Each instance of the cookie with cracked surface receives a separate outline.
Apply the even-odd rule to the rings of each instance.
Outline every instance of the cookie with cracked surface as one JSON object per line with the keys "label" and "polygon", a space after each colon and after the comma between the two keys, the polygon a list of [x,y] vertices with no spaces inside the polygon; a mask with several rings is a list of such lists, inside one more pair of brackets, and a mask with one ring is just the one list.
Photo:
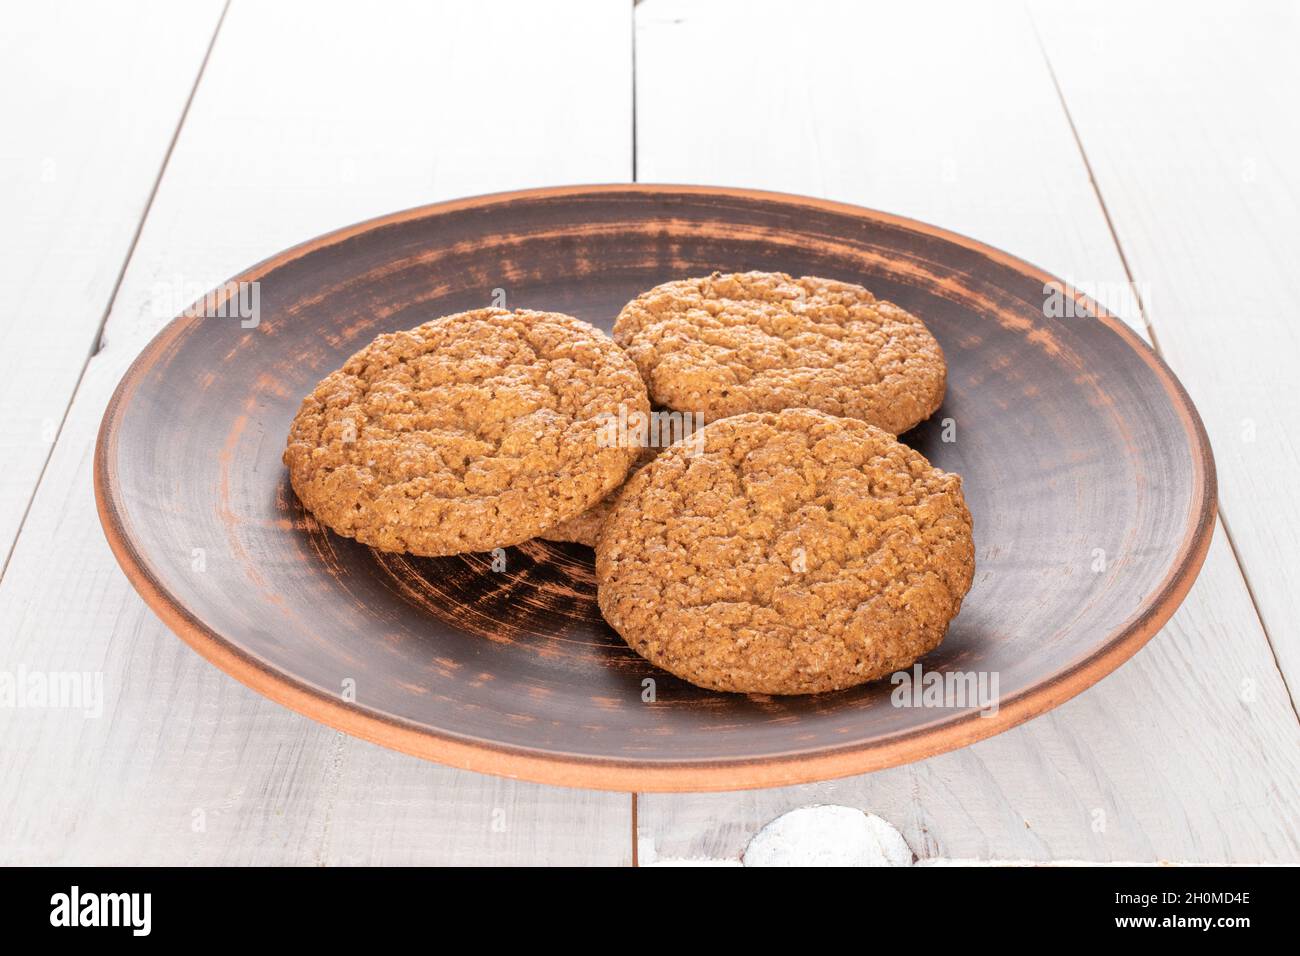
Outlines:
{"label": "cookie with cracked surface", "polygon": [[[601,528],[611,512],[623,485],[612,491],[594,505],[578,515],[560,523],[537,535],[541,539],[554,542],[567,542],[580,544],[595,548]],[[647,456],[643,455],[632,467],[629,477],[637,472],[654,454]]]}
{"label": "cookie with cracked surface", "polygon": [[929,417],[941,405],[946,385],[946,366],[941,348],[921,320],[894,304],[878,299],[860,285],[816,277],[793,278],[783,273],[748,272],[668,282],[638,296],[623,308],[613,328],[614,339],[634,358],[655,403],[679,410],[702,411],[708,420],[749,412],[805,407],[864,420],[897,435]]}
{"label": "cookie with cracked surface", "polygon": [[439,318],[411,330],[381,335],[317,385],[292,422],[284,458],[294,490],[306,508],[333,531],[379,549],[437,556],[515,545],[589,508],[622,483],[639,450],[607,446],[601,438],[605,420],[622,406],[633,412],[649,412],[646,390],[632,362],[605,333],[569,315],[522,310],[482,309]]}
{"label": "cookie with cracked surface", "polygon": [[703,451],[693,456],[676,446],[667,450],[628,481],[605,525],[596,550],[597,601],[605,618],[635,651],[658,666],[694,684],[713,690],[780,695],[816,693],[852,687],[907,667],[939,644],[972,583],[974,570],[972,523],[957,476],[944,472],[882,430],[858,420],[830,416],[816,410],[794,409],[773,413],[749,413],[712,422],[703,429]]}
{"label": "cookie with cracked surface", "polygon": [[600,529],[611,510],[619,489],[615,490],[591,508],[541,533],[538,537],[547,541],[576,543],[595,548]]}
{"label": "cookie with cracked surface", "polygon": [[[588,510],[540,534],[540,538],[550,541],[578,543],[594,548],[601,528],[614,506],[622,487],[620,486]],[[666,445],[640,447],[638,457],[628,474],[628,479],[658,455]],[[685,438],[694,433],[694,423],[680,418],[673,426],[677,430],[667,433]]]}

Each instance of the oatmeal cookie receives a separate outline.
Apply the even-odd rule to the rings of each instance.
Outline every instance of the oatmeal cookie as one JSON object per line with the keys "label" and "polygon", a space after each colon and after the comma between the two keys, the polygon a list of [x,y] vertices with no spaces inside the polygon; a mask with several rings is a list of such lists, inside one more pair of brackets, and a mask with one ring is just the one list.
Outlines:
{"label": "oatmeal cookie", "polygon": [[946,367],[941,347],[918,318],[855,284],[814,277],[793,278],[781,273],[748,272],[668,282],[638,296],[623,308],[613,329],[614,338],[634,358],[655,403],[679,410],[702,411],[708,420],[749,412],[804,407],[860,419],[897,435],[929,417],[941,405],[946,385]]}
{"label": "oatmeal cookie", "polygon": [[[542,533],[538,537],[548,541],[578,543],[594,548],[603,523],[611,512],[621,490],[621,485],[588,510]],[[628,479],[664,450],[664,445],[640,448],[638,456],[628,475]],[[680,418],[671,426],[677,430],[664,433],[684,438],[694,433],[694,422]],[[651,414],[661,414],[657,411]]]}
{"label": "oatmeal cookie", "polygon": [[586,510],[622,483],[639,449],[609,447],[600,439],[604,420],[621,409],[648,413],[647,393],[633,363],[604,333],[568,315],[520,310],[482,309],[439,318],[413,329],[380,336],[326,378],[306,397],[292,424],[284,457],[295,493],[320,522],[336,532],[382,550],[438,556],[514,545]]}
{"label": "oatmeal cookie", "polygon": [[[556,542],[569,542],[581,544],[594,548],[597,542],[599,532],[605,520],[611,512],[621,490],[621,486],[612,491],[593,506],[574,517],[570,518],[539,534],[540,539]],[[648,461],[653,458],[658,449],[653,449],[649,455],[643,453],[629,472],[629,477],[634,474]]]}
{"label": "oatmeal cookie", "polygon": [[924,457],[873,425],[804,408],[772,413],[749,413],[712,422],[703,429],[703,451],[693,456],[677,445],[663,452],[628,481],[602,531],[596,550],[597,601],[606,620],[645,659],[694,684],[714,690],[785,695],[823,692],[855,686],[906,667],[939,644],[972,583],[974,568],[972,524],[958,477],[932,467]]}
{"label": "oatmeal cookie", "polygon": [[538,535],[541,539],[554,542],[570,542],[595,547],[599,531],[611,510],[618,493],[617,489],[595,505],[578,515],[565,521]]}

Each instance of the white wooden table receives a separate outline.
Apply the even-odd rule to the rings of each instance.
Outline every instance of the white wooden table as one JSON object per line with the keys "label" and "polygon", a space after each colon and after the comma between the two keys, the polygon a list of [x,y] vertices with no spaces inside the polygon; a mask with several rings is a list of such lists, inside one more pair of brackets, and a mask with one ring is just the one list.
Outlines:
{"label": "white wooden table", "polygon": [[[893,823],[922,860],[1300,862],[1300,557],[1300,393],[1293,376],[1300,350],[1300,15],[1294,2],[917,3],[576,0],[572,2],[357,3],[135,0],[5,4],[0,17],[0,673],[102,673],[102,716],[67,707],[0,706],[0,863],[630,863],[737,858],[753,832],[784,809],[826,801],[865,808]],[[441,199],[518,187],[630,180],[752,186],[850,201],[934,222],[1003,248],[1095,292],[1158,346],[1196,400],[1215,444],[1221,518],[1203,573],[1172,623],[1115,675],[1045,717],[965,750],[869,776],[780,790],[673,796],[571,791],[436,767],[338,734],[260,698],[199,659],[146,609],[112,559],[96,520],[89,469],[96,429],[113,386],[146,340],[197,292],[286,246],[348,222]]]}

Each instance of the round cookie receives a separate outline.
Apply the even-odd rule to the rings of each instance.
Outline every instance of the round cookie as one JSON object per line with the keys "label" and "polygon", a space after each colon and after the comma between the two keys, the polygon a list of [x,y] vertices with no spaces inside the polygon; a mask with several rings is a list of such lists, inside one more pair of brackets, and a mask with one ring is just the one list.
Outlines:
{"label": "round cookie", "polygon": [[939,644],[972,583],[974,568],[972,521],[962,495],[960,478],[932,467],[925,458],[874,426],[806,408],[770,413],[749,413],[712,422],[703,429],[703,451],[673,445],[628,481],[605,525],[596,549],[597,601],[606,620],[644,658],[693,684],[714,690],[781,695],[814,693],[851,687],[907,667]]}
{"label": "round cookie", "polygon": [[668,282],[638,296],[621,310],[613,330],[614,339],[631,354],[648,386],[652,401],[677,410],[703,412],[707,421],[747,412],[806,407],[864,420],[897,435],[929,417],[941,404],[946,386],[946,367],[941,347],[918,318],[855,284],[814,277],[793,278],[781,273],[748,272]]}
{"label": "round cookie", "polygon": [[[592,507],[580,514],[541,533],[538,537],[552,542],[573,542],[595,548],[601,527],[612,510],[621,490],[621,485]],[[656,457],[666,447],[661,445],[639,447],[637,458],[628,474],[628,480],[641,468]],[[678,430],[669,434],[686,436],[694,433],[693,422],[683,422]]]}
{"label": "round cookie", "polygon": [[511,546],[584,511],[622,483],[639,449],[608,447],[601,434],[606,420],[620,411],[648,413],[647,393],[633,363],[603,332],[568,315],[520,310],[482,309],[439,318],[411,330],[381,335],[316,386],[293,420],[284,457],[295,493],[320,522],[336,532],[382,550],[437,556]]}
{"label": "round cookie", "polygon": [[[621,486],[612,491],[594,505],[581,513],[542,532],[537,536],[541,539],[554,542],[571,542],[595,548],[599,533],[606,519],[611,512],[621,490]],[[636,473],[647,458],[643,458],[633,465],[629,475]]]}
{"label": "round cookie", "polygon": [[617,489],[595,505],[578,515],[565,521],[538,535],[541,539],[554,542],[565,542],[581,544],[594,548],[597,540],[599,531],[612,508],[613,502],[617,495]]}

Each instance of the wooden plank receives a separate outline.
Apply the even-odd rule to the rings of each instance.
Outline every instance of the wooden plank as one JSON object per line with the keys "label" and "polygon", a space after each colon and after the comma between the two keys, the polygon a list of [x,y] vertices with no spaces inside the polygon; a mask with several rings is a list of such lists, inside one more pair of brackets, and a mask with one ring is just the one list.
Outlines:
{"label": "wooden plank", "polygon": [[222,0],[183,4],[146,0],[109,5],[57,1],[7,6],[0,18],[0,129],[5,130],[0,152],[0,290],[0,453],[0,566],[7,558],[105,314],[222,9]]}
{"label": "wooden plank", "polygon": [[[1120,261],[1093,200],[1092,190],[1027,23],[1014,8],[960,9],[969,4],[923,2],[914,10],[890,10],[842,1],[801,6],[796,17],[778,0],[742,3],[737,0],[642,0],[637,9],[638,169],[639,181],[721,184],[799,193],[877,208],[938,224],[1014,253],[1098,296],[1137,330],[1143,327]],[[948,18],[954,27],[934,31],[932,17]],[[1069,225],[1082,209],[1088,213],[1087,227]]]}
{"label": "wooden plank", "polygon": [[[638,172],[645,179],[761,186],[852,201],[940,223],[1004,248],[1101,294],[1138,329],[1142,319],[1026,13],[1015,6],[806,4],[797,20],[751,3],[648,0],[637,7]],[[846,803],[878,813],[900,829],[921,858],[1249,861],[1297,859],[1300,839],[1291,802],[1300,778],[1300,729],[1232,554],[1219,532],[1199,581],[1173,621],[1129,664],[1081,697],[1034,722],[968,749],[886,772],[813,786],[737,794],[640,797],[640,860],[736,858],[752,834],[779,812],[810,803]]]}
{"label": "wooden plank", "polygon": [[625,179],[631,172],[631,7],[588,0],[568,19],[523,1],[491,4],[338,6],[304,2],[231,6],[108,320],[104,348],[90,363],[0,589],[0,670],[102,674],[103,717],[86,720],[79,709],[0,709],[0,859],[28,863],[630,863],[630,797],[521,784],[438,767],[341,736],[250,693],[198,658],[152,616],[119,573],[96,524],[89,469],[95,430],[113,386],[147,337],[165,321],[155,303],[181,287],[210,284],[291,243],[368,216],[442,198],[541,183]]}
{"label": "wooden plank", "polygon": [[1222,513],[1294,699],[1300,688],[1300,569],[1295,542],[1300,536],[1300,432],[1300,393],[1290,387],[1300,350],[1300,329],[1292,317],[1300,282],[1295,266],[1300,254],[1300,113],[1294,104],[1300,85],[1300,12],[1294,3],[1265,3],[1237,6],[1199,2],[1180,5],[1177,29],[1170,29],[1165,9],[1149,4],[1103,3],[1083,11],[1051,3],[1030,8],[1120,241],[1138,282],[1152,290],[1147,310],[1164,354],[1200,407],[1216,453]]}
{"label": "wooden plank", "polygon": [[1037,720],[965,749],[888,771],[816,785],[739,793],[680,796],[642,795],[639,800],[640,859],[736,859],[755,832],[777,815],[805,804],[836,803],[867,808],[895,825],[921,859],[1227,862],[1295,862],[1300,856],[1300,826],[1293,806],[1300,773],[1300,734],[1286,718],[1287,694],[1275,670],[1263,665],[1258,640],[1248,640],[1239,623],[1252,613],[1229,551],[1218,537],[1192,595],[1158,637],[1104,682]]}

